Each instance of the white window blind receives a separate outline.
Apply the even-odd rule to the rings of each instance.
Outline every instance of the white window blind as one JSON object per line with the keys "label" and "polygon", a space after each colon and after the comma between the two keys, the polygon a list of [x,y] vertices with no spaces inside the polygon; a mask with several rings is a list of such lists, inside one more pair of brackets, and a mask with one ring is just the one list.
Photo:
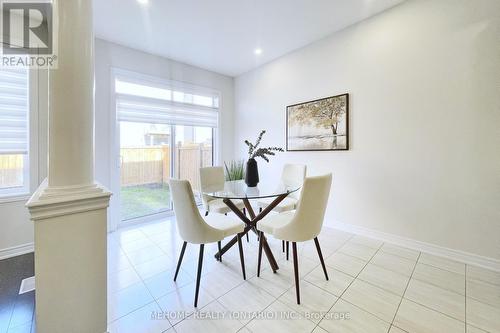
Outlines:
{"label": "white window blind", "polygon": [[0,71],[0,155],[5,155],[28,154],[28,113],[29,107],[28,103],[29,99],[29,84],[27,69],[9,68],[2,68]]}
{"label": "white window blind", "polygon": [[219,99],[218,93],[199,87],[189,86],[171,82],[139,79],[131,75],[118,74],[115,78],[115,89],[118,121],[143,122],[176,125],[199,126],[216,128],[218,123]]}

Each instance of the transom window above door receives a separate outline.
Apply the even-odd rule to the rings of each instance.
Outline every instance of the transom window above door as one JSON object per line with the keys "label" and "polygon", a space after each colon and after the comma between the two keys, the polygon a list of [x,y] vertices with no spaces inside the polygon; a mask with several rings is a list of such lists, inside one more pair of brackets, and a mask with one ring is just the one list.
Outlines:
{"label": "transom window above door", "polygon": [[211,92],[207,91],[203,92],[203,88],[195,88],[197,87],[183,85],[178,83],[170,86],[168,83],[156,83],[152,81],[146,82],[131,78],[124,75],[117,75],[115,81],[115,92],[118,94],[142,97],[167,101],[172,101],[178,103],[194,105],[215,108],[219,108],[219,97],[217,92]]}

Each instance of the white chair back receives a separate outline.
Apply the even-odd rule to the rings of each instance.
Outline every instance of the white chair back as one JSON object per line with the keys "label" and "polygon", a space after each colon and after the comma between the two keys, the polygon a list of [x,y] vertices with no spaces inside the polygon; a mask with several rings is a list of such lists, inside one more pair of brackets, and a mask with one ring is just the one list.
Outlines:
{"label": "white chair back", "polygon": [[207,189],[216,190],[221,190],[224,188],[224,184],[225,180],[223,167],[204,167],[200,169],[200,184],[202,195],[202,200],[205,210],[209,211],[208,210],[208,202],[215,199],[211,197],[203,194]]}
{"label": "white chair back", "polygon": [[323,176],[309,177],[305,178],[301,194],[295,214],[291,222],[281,228],[277,229],[275,234],[278,238],[297,242],[310,240],[318,236],[321,230],[327,205],[332,182],[332,173]]}
{"label": "white chair back", "polygon": [[218,237],[220,231],[207,224],[201,216],[196,204],[190,183],[186,180],[169,179],[169,184],[173,202],[179,234],[184,241],[196,244],[202,244],[211,242],[214,237]]}
{"label": "white chair back", "polygon": [[[283,168],[281,179],[284,184],[290,186],[298,185],[302,185],[306,176],[306,172],[307,168],[306,165],[296,164],[285,164]],[[299,200],[300,196],[301,190],[289,194],[289,197]]]}

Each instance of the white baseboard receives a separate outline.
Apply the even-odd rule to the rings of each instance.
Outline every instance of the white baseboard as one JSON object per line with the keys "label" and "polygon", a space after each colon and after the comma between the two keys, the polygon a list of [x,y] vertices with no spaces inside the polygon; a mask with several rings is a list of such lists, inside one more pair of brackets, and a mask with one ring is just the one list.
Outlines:
{"label": "white baseboard", "polygon": [[468,264],[473,265],[500,272],[500,260],[458,250],[448,248],[400,236],[350,224],[336,222],[327,226],[344,231],[390,243],[419,251],[443,257]]}
{"label": "white baseboard", "polygon": [[4,249],[0,249],[0,260],[1,260],[21,255],[29,253],[34,252],[34,243],[29,243],[21,245],[12,247]]}

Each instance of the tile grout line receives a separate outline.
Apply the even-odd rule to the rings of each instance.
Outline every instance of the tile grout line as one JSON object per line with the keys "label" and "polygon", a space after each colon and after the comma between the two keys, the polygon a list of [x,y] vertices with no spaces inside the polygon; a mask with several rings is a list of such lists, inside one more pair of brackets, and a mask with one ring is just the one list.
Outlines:
{"label": "tile grout line", "polygon": [[[278,296],[276,297],[262,288],[255,286],[276,299],[263,309],[258,312],[259,314],[263,312],[266,309],[277,301],[282,296],[292,288],[293,288],[293,284],[292,286],[288,288]],[[243,280],[242,282],[222,295],[217,298],[217,300],[243,284],[249,280]],[[255,319],[256,318],[253,318],[247,323],[242,326],[238,331],[238,332],[242,330],[240,329],[246,328],[246,327],[249,323]],[[230,310],[225,307],[222,303],[220,303],[222,307],[230,311]],[[257,276],[256,275],[251,277],[253,278]],[[289,307],[285,304],[285,306]],[[291,309],[291,310],[295,311],[292,309]]]}
{"label": "tile grout line", "polygon": [[14,312],[15,307],[17,298],[17,294],[16,297],[12,306],[12,308],[10,312],[9,318],[9,322],[7,326],[7,331],[11,328],[10,325],[12,321],[12,316]]}
{"label": "tile grout line", "polygon": [[[214,302],[214,301],[218,301],[219,299],[232,291],[242,285],[249,280],[242,280],[242,281],[232,288],[230,289],[226,292],[219,296],[214,298],[213,301],[210,302],[201,308],[200,310],[204,308],[208,305]],[[218,302],[223,308],[227,309],[222,303]],[[175,324],[175,325],[179,324],[181,321]],[[202,287],[201,284],[201,280],[200,283],[200,287]],[[188,317],[190,317],[189,315]]]}
{"label": "tile grout line", "polygon": [[[12,317],[14,313],[17,303],[17,302],[19,295],[17,291],[16,293],[13,304],[12,303],[12,308],[10,312],[9,318],[9,322],[7,326],[7,331],[9,331],[11,327],[12,319]],[[15,288],[18,290],[19,290],[19,288]],[[31,315],[33,316],[33,314]],[[33,319],[33,317],[31,318]],[[13,326],[12,328],[14,328]],[[34,313],[34,310],[33,311]]]}
{"label": "tile grout line", "polygon": [[[463,323],[466,324],[466,321],[464,317],[464,320],[458,319],[449,314],[428,306],[412,299],[410,299],[404,298],[404,293],[402,297],[406,300],[421,306],[427,309],[445,316],[453,320],[455,320]],[[413,279],[422,283],[427,284],[434,287],[442,290],[459,296],[463,296],[466,301],[466,295],[457,292],[434,284],[430,282],[419,279],[412,276],[411,277],[410,279]],[[445,270],[445,271],[461,275],[461,274],[458,273]],[[427,265],[420,262],[417,262],[417,266],[419,264]],[[483,304],[489,304],[479,301],[477,301]],[[438,267],[431,266],[431,267],[436,268]],[[484,331],[488,333],[490,332]],[[467,281],[464,282],[467,283]]]}
{"label": "tile grout line", "polygon": [[[382,246],[384,244],[382,244],[373,255],[366,263],[363,267],[344,290],[338,297],[336,301],[334,303],[326,313],[329,313],[336,304],[341,298],[342,296],[345,292],[352,284],[357,278],[361,272],[366,266],[369,262],[376,254]],[[350,238],[345,241],[330,257],[334,255],[336,253],[343,253],[339,251],[343,246],[353,239],[356,235],[354,233]],[[322,328],[319,325],[322,321],[324,319],[324,315],[319,321],[311,332],[315,330],[318,327]],[[351,257],[356,258],[347,254],[344,254]],[[325,264],[327,267],[326,263]]]}
{"label": "tile grout line", "polygon": [[[149,235],[142,230],[140,230],[146,238],[150,241],[156,246],[160,249],[160,251],[164,253],[165,255],[169,257],[175,261],[176,260],[175,255],[175,253],[173,257],[168,253],[161,248],[156,241],[149,237]],[[172,231],[167,232],[165,233],[169,233],[173,232],[177,233],[177,227],[176,224]],[[174,224],[177,222],[170,221]]]}
{"label": "tile grout line", "polygon": [[[465,324],[465,321],[463,321],[452,316],[448,314],[435,309],[428,306],[420,303],[413,300],[404,298],[407,301],[418,305],[431,311],[444,316],[448,317],[448,318],[461,323]],[[486,333],[490,333],[491,332],[485,331]],[[484,329],[481,329],[480,327],[480,329],[484,331]],[[461,296],[463,296],[462,294]]]}
{"label": "tile grout line", "polygon": [[469,332],[468,331],[467,324],[467,270],[468,264],[465,264],[465,270],[464,274],[465,278],[464,287],[464,291],[465,295],[464,300],[465,303],[464,310],[465,331],[465,333]]}
{"label": "tile grout line", "polygon": [[[30,267],[29,261],[25,263],[22,258],[27,258],[34,254],[25,254],[1,260],[0,262],[5,263],[6,267],[5,272],[11,273],[11,267],[9,267],[9,263],[14,266],[14,271],[12,275],[6,273],[5,280],[0,277],[0,281],[6,281],[8,285],[11,279],[16,283],[12,295],[7,295],[7,298],[12,300],[5,303],[11,305],[11,309],[6,311],[9,313],[6,323],[6,327],[7,331],[26,325],[30,322],[30,332],[34,323],[36,307],[35,300],[35,290],[23,294],[27,295],[29,293],[33,292],[33,306],[31,312],[31,320],[26,320],[11,326],[13,322],[12,319],[18,305],[20,294],[19,295],[20,287],[24,279],[34,276],[34,272],[29,269],[29,273],[25,272],[26,265]],[[10,291],[12,288],[6,288],[5,291]],[[21,264],[15,263],[19,260],[21,260]],[[34,266],[34,258],[32,263]],[[0,309],[3,310],[1,305]]]}
{"label": "tile grout line", "polygon": [[[461,274],[457,272],[446,268],[440,267],[437,266],[429,263],[423,262],[419,262],[419,264],[423,265],[437,269],[442,270],[449,273],[453,273],[459,275],[464,275],[466,274]],[[444,257],[439,257],[441,258],[449,260],[451,260]],[[461,262],[457,262],[461,264],[468,265],[466,264]],[[426,253],[424,252],[423,252],[424,254]]]}
{"label": "tile grout line", "polygon": [[[329,313],[335,305],[336,305],[343,295],[350,287],[359,276],[361,273],[370,262],[373,258],[380,250],[385,243],[382,243],[371,257],[365,264],[354,278],[339,296],[335,302],[326,313]],[[318,327],[322,328],[320,325],[324,318],[324,315],[313,330],[313,331]],[[344,244],[351,240],[357,235],[353,234],[353,236],[348,239]],[[334,252],[338,252],[338,250]]]}
{"label": "tile grout line", "polygon": [[[454,292],[452,293],[458,294],[462,296],[465,296],[465,294],[463,294],[452,289],[453,288],[448,288],[437,284],[432,281],[425,280],[421,278],[415,277],[412,278],[423,283],[425,283],[437,288],[439,288],[449,292]],[[459,273],[452,272],[422,263],[417,263],[417,267],[419,265],[423,265],[429,267],[433,267],[431,268],[435,269],[449,273],[460,275]]]}
{"label": "tile grout line", "polygon": [[[7,326],[7,332],[11,329],[15,329],[21,326],[25,325],[29,322],[31,323],[30,330],[30,332],[33,326],[35,315],[35,308],[36,304],[34,302],[31,316],[31,320],[20,323],[14,326],[11,326],[12,322],[12,318],[18,304],[19,294],[16,292],[14,303],[12,305],[12,309],[10,312],[9,318],[9,322]],[[20,288],[16,288],[17,290]]]}
{"label": "tile grout line", "polygon": [[[281,297],[294,287],[294,285],[293,285],[290,287],[286,288],[286,290],[282,292],[279,296],[275,297],[275,299],[267,306],[263,309],[258,312],[258,314],[262,313],[264,311],[279,300],[280,296]],[[247,325],[251,323],[256,318],[253,318],[241,328],[240,329],[246,328],[251,331],[251,330],[247,328]],[[284,305],[289,309],[292,311],[296,312],[298,311],[296,311],[288,306],[288,305],[282,302],[280,302]],[[271,295],[272,296],[274,297],[275,296]],[[261,289],[263,288],[258,288]]]}
{"label": "tile grout line", "polygon": [[[108,325],[119,320],[120,319],[128,315],[153,303],[155,303],[158,308],[163,311],[163,310],[147,286],[143,278],[139,273],[136,268],[136,265],[132,264],[127,254],[123,251],[128,260],[132,267],[132,268],[139,278],[141,283],[142,283],[153,300],[153,301],[146,304],[124,315],[117,318],[108,324]],[[140,229],[138,230],[150,241],[151,241],[147,235]],[[169,322],[170,327],[174,327],[173,326],[169,319],[167,318],[168,324]],[[121,249],[121,242],[119,245]],[[163,252],[163,250],[159,249]]]}
{"label": "tile grout line", "polygon": [[[435,312],[456,321],[466,324],[466,323],[465,319],[463,320],[458,319],[449,314],[436,309],[428,306],[417,301],[411,299],[405,298],[403,293],[403,299],[404,299],[408,301],[421,306],[433,312]],[[425,284],[428,284],[435,287],[443,290],[457,295],[462,296],[466,299],[465,295],[455,292],[455,291],[440,287],[440,286],[433,285],[433,284],[429,282],[423,281],[412,276],[409,280],[414,279]],[[422,263],[417,262],[417,265]],[[488,333],[490,332],[484,331]],[[482,303],[485,304],[487,303]]]}
{"label": "tile grout line", "polygon": [[[405,275],[394,271],[390,269],[371,263],[371,261],[373,258],[379,251],[388,254],[392,254],[381,250],[385,243],[383,243],[372,256],[363,267],[353,280],[339,297],[339,300],[355,280],[358,280],[371,285],[372,286],[381,289],[386,292],[390,293],[394,295],[402,298],[403,296],[387,290],[381,287],[369,282],[359,278],[359,276],[364,269],[365,269],[368,264],[371,264],[384,269],[388,270],[392,273],[397,273],[403,275]],[[355,307],[360,309],[365,312],[370,314],[380,320],[384,322],[389,323],[387,321],[368,311],[355,304],[343,299],[342,300],[348,303]],[[395,255],[393,256],[403,259],[410,260],[412,259],[405,258]],[[344,254],[354,258],[359,259],[348,254]],[[341,271],[343,273],[348,275],[352,277],[352,275],[345,273]],[[415,265],[418,261],[418,256],[416,260]],[[404,276],[410,278],[411,280],[411,276]],[[324,289],[320,287],[319,288],[328,292]],[[389,331],[392,325],[390,324]]]}
{"label": "tile grout line", "polygon": [[[173,325],[171,325],[175,332],[175,326],[176,326],[193,315],[195,311],[204,309],[206,307],[216,301],[224,308],[226,309],[226,308],[222,303],[218,302],[219,299],[236,288],[240,286],[246,282],[248,280],[244,280],[223,294],[215,298],[211,301],[206,304],[202,307],[198,309],[194,309],[193,313],[186,317],[181,320]],[[174,291],[170,292],[163,296],[161,297],[163,297],[171,293],[175,292],[175,289]],[[202,288],[201,281],[200,282],[200,288]],[[189,284],[194,283],[195,283],[195,281],[194,281]],[[161,308],[163,312],[163,310],[160,305],[160,310]]]}
{"label": "tile grout line", "polygon": [[[383,290],[383,291],[398,297],[402,297],[402,295],[400,295],[393,291],[386,289],[385,288],[375,284],[369,281],[367,281],[363,279],[358,277],[357,279],[358,279],[363,282],[370,285],[370,286],[375,287],[379,289]],[[392,270],[391,273],[394,273]],[[407,277],[406,275],[405,278]]]}
{"label": "tile grout line", "polygon": [[[206,305],[199,309],[200,310],[211,304],[215,301],[216,301],[225,309],[230,310],[226,308],[223,304],[219,302],[219,299],[226,295],[246,282],[251,279],[251,278],[247,280],[243,280],[238,284],[221,295],[215,298],[210,302],[206,304]],[[173,327],[175,331],[175,327],[183,321],[192,316],[192,314],[173,325],[172,324],[172,329]],[[263,289],[258,287],[256,287],[262,290],[264,292],[274,297],[274,296],[269,293]],[[244,327],[247,325],[243,325],[240,329],[240,330]],[[202,287],[201,284],[201,280],[200,283],[200,287]],[[233,258],[231,258],[235,260],[237,259]]]}
{"label": "tile grout line", "polygon": [[[276,297],[274,301],[272,302],[266,307],[261,311],[258,312],[261,313],[270,306],[278,301],[279,301],[280,296],[281,297],[294,287],[295,284],[294,284],[288,288],[277,297]],[[324,289],[317,286],[304,279],[308,274],[309,274],[315,269],[320,266],[319,262],[314,268],[303,277],[299,279],[302,280],[313,285],[314,286],[324,291]],[[340,247],[332,253],[332,255],[335,253],[354,237],[354,235],[344,241]],[[314,331],[319,324],[320,321],[321,323],[322,317],[319,321],[318,324],[317,324],[310,320],[306,318],[303,319],[310,321],[315,325],[311,332]],[[300,314],[300,313],[289,307],[287,304],[283,303],[287,308],[291,310]],[[246,327],[249,323],[255,319],[252,319],[246,324],[241,328],[246,328]],[[333,307],[338,300],[339,299],[337,299],[332,306]],[[325,290],[329,295],[331,293]],[[337,297],[336,295],[332,294],[335,297]]]}
{"label": "tile grout line", "polygon": [[[275,300],[272,302],[266,307],[261,311],[258,313],[261,313],[271,306],[271,305],[275,303],[284,295],[295,286],[295,284],[291,284],[293,285],[285,289],[279,296],[275,297]],[[315,286],[315,285],[304,279],[304,278],[320,265],[320,263],[319,263],[305,275],[298,280],[303,281],[311,284]],[[281,302],[282,304],[292,311],[300,314],[300,312],[296,311],[285,303]],[[255,318],[251,320],[243,327],[246,327],[249,323],[255,319]],[[314,324],[316,324],[314,322],[306,318],[303,319],[310,321]],[[348,241],[347,239],[342,245],[341,248]],[[318,287],[318,288],[323,290],[323,289]],[[353,237],[349,238],[350,239]],[[299,274],[300,276],[300,271]]]}
{"label": "tile grout line", "polygon": [[[404,257],[388,252],[383,251],[383,245],[387,243],[382,243],[368,261],[363,265],[361,269],[358,273],[340,295],[334,303],[327,312],[331,311],[334,306],[338,303],[338,299],[342,298],[347,291],[356,280],[363,281],[373,286],[383,289],[388,292],[394,294],[394,293],[381,287],[367,281],[362,280],[360,277],[361,274],[371,262],[375,256],[379,253],[386,253],[391,254],[400,258],[411,260],[408,258]],[[391,323],[390,322],[389,330],[390,332],[391,327],[394,326],[394,322],[403,300],[407,300],[420,305],[430,310],[444,315],[452,319],[461,321],[457,319],[439,311],[414,301],[405,298],[405,295],[409,287],[410,282],[412,280],[421,256],[421,253],[419,253],[408,281],[395,314]],[[293,286],[289,287],[276,297],[272,293],[271,295],[274,299],[270,304],[257,313],[261,313],[277,302],[280,298],[291,289],[294,287]],[[353,256],[348,253],[344,253],[340,251],[345,245],[355,237],[355,235],[352,235],[342,243],[342,245],[335,250],[329,257],[330,257],[336,253],[341,253],[349,257],[358,258],[355,256]],[[216,301],[220,304],[220,299],[233,290],[246,282],[243,279],[242,281],[232,288],[223,294],[214,299]],[[465,271],[464,275],[465,279],[465,295],[461,295],[465,297],[465,306],[467,305],[467,264],[465,264]],[[330,294],[330,292],[319,286],[306,280],[305,279],[310,272],[309,272],[300,279],[301,282],[305,281],[311,284],[319,289],[321,289]],[[433,265],[422,263],[424,265],[449,272],[459,274],[459,273],[440,268]],[[149,302],[141,307],[114,320],[113,322],[123,317],[148,305],[154,302]],[[136,271],[135,265],[131,265],[138,276],[140,281],[145,285],[145,282],[141,275]],[[465,332],[467,332],[467,307],[465,307],[465,320],[464,318],[465,328]],[[238,329],[238,332],[242,330],[256,318],[252,318],[249,322]],[[153,297],[150,290],[146,286],[148,292],[156,303],[159,308],[161,309],[155,297]],[[324,315],[315,326],[313,330],[317,328],[324,319]],[[371,312],[365,310],[354,304],[348,302],[348,303],[369,313]],[[175,325],[171,325],[170,321],[169,321],[172,331],[176,331],[175,327],[178,323]],[[449,290],[436,285],[433,286],[440,288],[448,291],[456,293],[452,290]],[[143,230],[139,230],[151,241],[152,241],[147,234],[145,234]],[[286,308],[291,310],[296,311],[288,305],[284,304]],[[164,250],[160,248],[161,252],[170,257]],[[208,305],[213,303],[213,301],[200,308],[203,309]],[[255,286],[264,292],[269,293],[265,290],[257,286]],[[128,261],[129,259],[127,253],[123,252]],[[421,281],[432,285],[434,285],[431,282]],[[188,319],[191,315],[180,321],[181,323],[184,319]],[[358,245],[367,247],[363,244],[358,244]],[[312,271],[320,265],[316,265]],[[231,258],[231,261],[236,260],[235,258]],[[335,269],[334,267],[328,266],[331,269]],[[386,268],[381,266],[375,265],[378,267]],[[397,273],[389,269],[387,270]],[[224,305],[223,308],[228,309]],[[158,246],[154,241],[153,243]],[[192,284],[193,280],[189,283]],[[175,290],[171,291],[175,293]],[[121,248],[121,243],[117,242],[120,244]],[[307,257],[309,259],[313,259],[308,257]],[[352,277],[349,273],[348,275]]]}
{"label": "tile grout line", "polygon": [[[392,273],[400,274],[423,283],[450,293],[465,297],[465,292],[462,294],[458,292],[433,283],[429,281],[426,281],[412,276],[407,276],[401,273],[392,270],[392,269],[381,266],[374,263],[369,264],[388,270]],[[407,300],[411,302],[443,315],[451,319],[466,323],[465,319],[463,320],[456,318],[449,314],[423,304],[411,299],[405,298]],[[357,279],[377,288],[381,289],[387,292],[397,296],[401,296],[392,291],[386,289],[382,287],[372,283],[370,281],[366,281],[358,277]],[[424,263],[418,261],[418,257],[417,260],[416,265],[422,265],[445,271],[445,272],[459,275],[463,275],[462,274],[444,269]],[[401,259],[412,261],[411,259],[406,258],[390,253],[386,252],[382,250],[381,252],[395,256]],[[469,297],[479,303],[492,306],[490,304],[482,301],[473,297]],[[479,282],[496,287],[496,286],[482,280],[478,280]],[[353,258],[360,259],[349,254],[341,253]],[[384,319],[378,317],[369,311],[363,310],[369,313],[382,320]],[[352,276],[350,274],[340,271],[343,273]],[[328,292],[328,291],[320,287],[317,287],[324,290]],[[327,265],[329,267],[334,269],[336,268],[331,267]],[[477,327],[476,326],[468,324],[471,326]],[[353,304],[354,306],[358,307],[357,305]],[[351,304],[353,303],[347,302]],[[488,333],[490,332],[484,331]]]}
{"label": "tile grout line", "polygon": [[[373,316],[379,320],[386,323],[390,325],[389,329],[389,331],[392,325],[387,320],[380,317],[378,315],[371,312],[355,304],[350,301],[343,299],[341,299],[345,302]],[[392,294],[395,296],[402,297],[402,295],[395,294],[394,292],[387,291],[387,290],[381,287],[371,283],[363,280],[358,277],[354,279],[370,285],[373,287],[380,289],[385,292]],[[411,301],[417,304],[422,305],[413,301]],[[395,272],[391,270],[390,270],[393,274]],[[367,263],[370,264],[375,265],[372,263]],[[382,266],[378,266],[376,267],[380,267]],[[404,330],[403,330],[403,331],[407,332]]]}
{"label": "tile grout line", "polygon": [[[127,258],[131,265],[134,270],[139,277],[140,281],[146,288],[146,289],[151,297],[154,300],[138,308],[123,315],[109,323],[108,324],[108,325],[140,309],[153,303],[153,302],[162,310],[163,310],[157,301],[157,300],[151,293],[149,289],[146,285],[143,278],[142,277],[137,271],[134,264],[131,263],[129,258],[126,252],[124,250],[123,253]],[[200,309],[200,310],[204,308],[215,301],[217,301],[223,308],[227,308],[219,302],[218,301],[219,299],[248,281],[249,280],[243,280],[237,285],[218,297],[213,299],[212,301],[208,303]],[[194,313],[193,311],[193,313],[186,317],[181,320],[174,325],[167,319],[168,320],[171,327],[176,332],[175,328],[178,324],[191,317]],[[274,302],[291,288],[294,286],[292,286],[286,290],[276,298],[275,299],[269,306],[274,303]],[[143,232],[144,231],[139,229],[139,230],[148,240],[152,242],[156,245],[148,236],[148,235]],[[268,293],[268,292],[261,288],[258,289],[260,289],[271,296],[274,297],[273,295]],[[166,255],[171,257],[167,254],[160,248],[161,251]],[[248,323],[244,325],[243,324],[242,328],[247,326]],[[122,249],[120,241],[119,245]],[[261,313],[262,311],[258,312]],[[350,239],[353,237],[349,238]]]}
{"label": "tile grout line", "polygon": [[[122,248],[121,242],[118,241],[120,248],[132,267],[132,268],[137,275],[144,286],[153,300],[153,301],[146,304],[114,320],[110,323],[108,325],[119,320],[119,319],[123,318],[128,315],[149,305],[155,303],[158,308],[162,311],[163,310],[158,301],[153,295],[147,286],[146,283],[135,267],[136,265],[132,264],[128,255]],[[152,240],[140,227],[139,231],[151,242],[160,249],[160,251],[168,257],[172,259],[170,255],[169,255]],[[169,328],[161,332],[165,332],[171,329],[175,332],[177,332],[174,326],[171,321],[167,318],[170,328]],[[189,283],[185,285],[186,287]],[[162,272],[158,273],[159,274]],[[175,262],[175,258],[174,259]]]}
{"label": "tile grout line", "polygon": [[419,252],[419,254],[415,263],[411,274],[409,279],[407,283],[404,291],[401,297],[400,303],[399,303],[392,320],[388,331],[389,332],[394,323],[394,321],[396,317],[400,307],[404,298],[404,296],[407,290],[412,278],[415,271],[421,255],[421,252]]}
{"label": "tile grout line", "polygon": [[32,318],[31,323],[30,329],[30,333],[35,333],[36,319],[36,303],[34,306]]}
{"label": "tile grout line", "polygon": [[[461,296],[465,296],[453,290],[447,289],[436,285],[430,282],[419,279],[412,276],[407,276],[403,274],[393,271],[389,269],[385,268],[386,269],[393,273],[397,273],[409,278],[408,283],[413,279],[423,283],[428,284],[432,286],[454,294]],[[428,309],[446,316],[452,319],[460,321],[465,323],[465,320],[463,321],[452,316],[448,314],[435,309],[411,299],[405,299],[411,302],[422,306]],[[399,297],[404,297],[404,293],[401,295],[370,282],[371,281],[366,281],[358,277],[360,280],[372,286],[383,290]],[[381,268],[384,268],[375,264],[371,263],[371,264]],[[486,302],[482,304],[487,304]]]}

